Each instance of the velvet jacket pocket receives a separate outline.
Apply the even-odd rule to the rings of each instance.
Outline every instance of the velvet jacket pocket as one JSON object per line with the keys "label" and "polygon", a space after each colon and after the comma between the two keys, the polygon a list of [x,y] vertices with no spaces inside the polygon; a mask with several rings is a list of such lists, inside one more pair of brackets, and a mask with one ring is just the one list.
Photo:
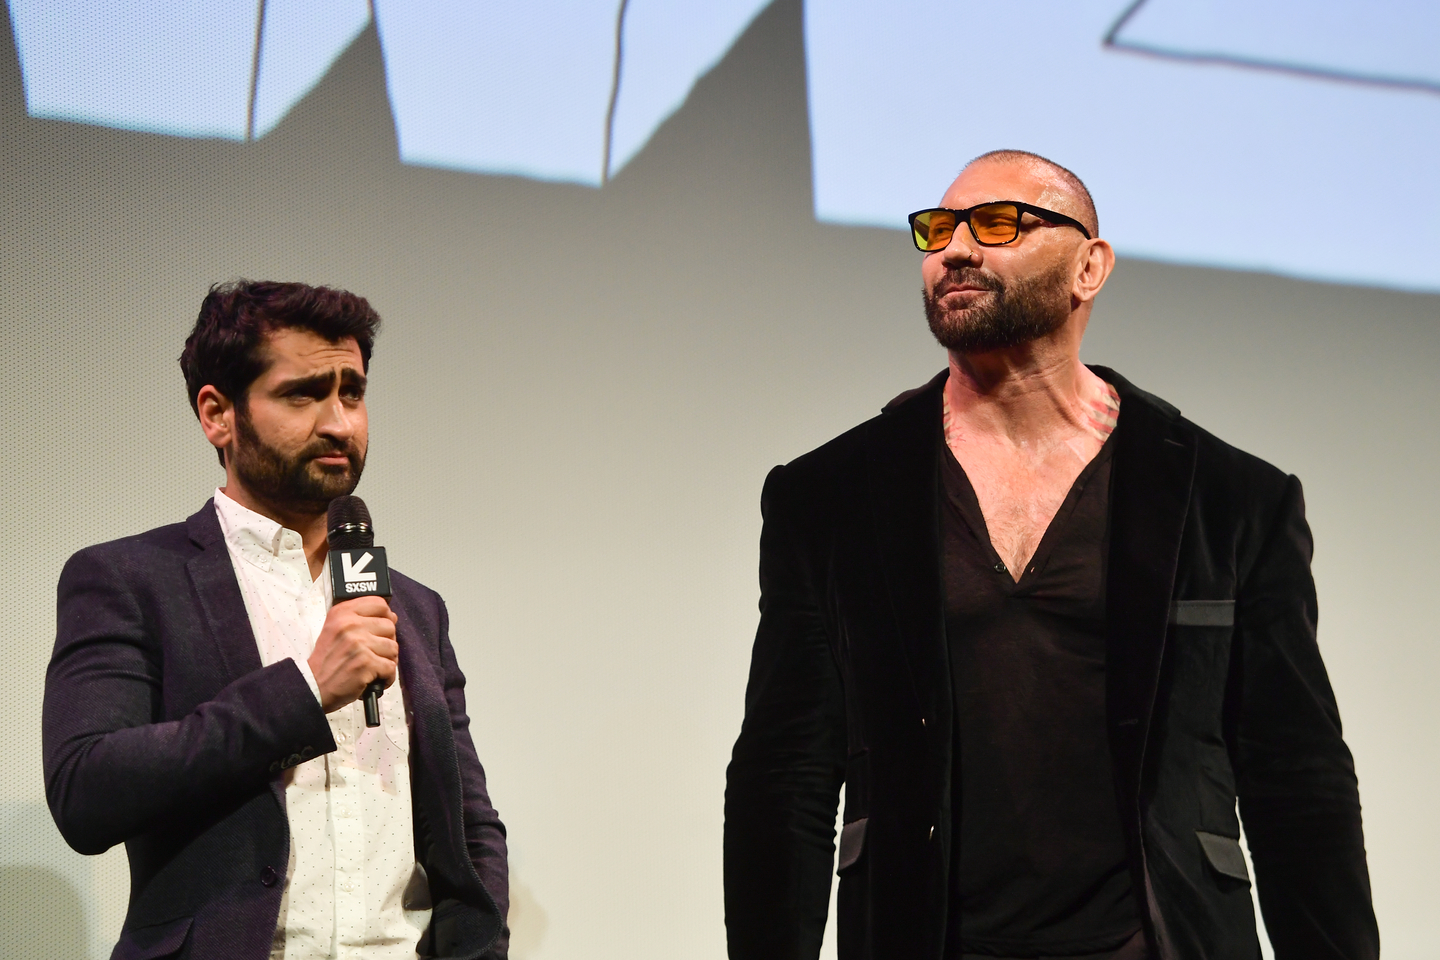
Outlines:
{"label": "velvet jacket pocket", "polygon": [[837,873],[843,873],[859,861],[864,851],[866,829],[869,818],[862,818],[842,825],[837,862]]}
{"label": "velvet jacket pocket", "polygon": [[1240,842],[1236,839],[1203,831],[1195,831],[1206,858],[1212,869],[1220,875],[1249,884],[1250,879]]}

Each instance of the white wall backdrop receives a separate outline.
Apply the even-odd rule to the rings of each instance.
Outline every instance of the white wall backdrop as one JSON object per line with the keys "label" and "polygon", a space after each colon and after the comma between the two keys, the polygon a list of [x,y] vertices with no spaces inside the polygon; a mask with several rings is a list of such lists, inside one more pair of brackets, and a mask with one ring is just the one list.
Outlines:
{"label": "white wall backdrop", "polygon": [[[759,489],[767,469],[827,440],[943,366],[921,318],[917,256],[901,232],[815,222],[801,3],[777,0],[604,189],[401,164],[377,32],[368,25],[316,86],[260,140],[188,139],[27,116],[16,54],[0,44],[0,542],[11,578],[0,637],[8,662],[0,722],[0,955],[105,957],[123,918],[128,883],[122,850],[87,860],[66,849],[43,804],[38,707],[54,629],[54,585],[66,556],[85,545],[184,518],[206,499],[220,475],[187,406],[176,359],[207,285],[237,275],[340,284],[369,296],[387,321],[372,364],[372,457],[362,488],[394,564],[447,596],[481,756],[512,839],[516,960],[723,958],[720,840],[724,767],[738,727],[755,612]],[[1123,260],[1097,309],[1085,354],[1174,402],[1203,427],[1302,476],[1316,536],[1322,642],[1360,773],[1372,874],[1386,955],[1393,960],[1433,957],[1440,834],[1435,817],[1440,658],[1431,598],[1436,581],[1440,297]],[[1387,254],[1320,220],[1342,276],[1353,259]],[[1035,145],[1020,127],[986,147]],[[1295,196],[1304,207],[1353,198]]]}

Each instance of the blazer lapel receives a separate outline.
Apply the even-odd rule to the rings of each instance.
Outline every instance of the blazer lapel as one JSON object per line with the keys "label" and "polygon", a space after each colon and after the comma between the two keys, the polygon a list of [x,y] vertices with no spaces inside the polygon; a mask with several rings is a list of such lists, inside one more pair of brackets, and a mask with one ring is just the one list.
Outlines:
{"label": "blazer lapel", "polygon": [[1196,437],[1175,408],[1137,389],[1111,370],[1097,366],[1094,371],[1116,387],[1122,399],[1112,479],[1110,549],[1107,577],[1107,709],[1120,803],[1133,815],[1137,810],[1146,742],[1154,712],[1173,589],[1196,464]]}
{"label": "blazer lapel", "polygon": [[[213,497],[196,513],[187,519],[187,534],[202,551],[185,564],[199,603],[219,666],[219,672],[230,681],[262,668],[259,650],[240,588],[215,510]],[[282,813],[287,809],[282,778],[272,778],[268,786]],[[198,661],[200,651],[191,653]]]}
{"label": "blazer lapel", "polygon": [[425,654],[423,647],[428,641],[411,619],[403,604],[392,603],[398,617],[397,636],[399,651],[399,679],[406,701],[412,733],[412,742],[427,751],[447,739],[442,736],[437,738],[436,731],[450,728],[449,708],[434,665]]}
{"label": "blazer lapel", "polygon": [[186,566],[223,671],[231,681],[262,668],[258,647],[212,499],[203,508],[187,520],[187,531],[191,539],[201,550]]}
{"label": "blazer lapel", "polygon": [[[407,707],[411,749],[410,763],[413,812],[417,830],[417,855],[436,883],[437,871],[448,876],[447,883],[465,886],[467,871],[447,872],[456,865],[442,854],[437,861],[434,851],[467,850],[464,820],[464,790],[450,712],[437,662],[431,660],[426,650],[439,648],[438,639],[412,617],[398,587],[391,605],[398,615],[399,679]],[[399,695],[393,690],[386,697]]]}
{"label": "blazer lapel", "polygon": [[866,446],[866,471],[868,493],[883,578],[913,691],[923,716],[933,722],[949,716],[939,529],[939,456],[942,426],[941,390],[949,374],[947,369],[921,388],[899,397],[885,408],[885,415],[873,422]]}

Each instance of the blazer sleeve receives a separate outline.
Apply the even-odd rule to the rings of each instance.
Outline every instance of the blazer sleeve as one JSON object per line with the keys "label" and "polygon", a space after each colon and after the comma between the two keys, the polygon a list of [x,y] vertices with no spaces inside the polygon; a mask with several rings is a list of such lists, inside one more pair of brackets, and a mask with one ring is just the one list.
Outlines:
{"label": "blazer sleeve", "polygon": [[1239,702],[1231,742],[1235,757],[1240,810],[1253,859],[1259,898],[1277,960],[1367,960],[1378,956],[1378,931],[1371,901],[1357,782],[1352,757],[1342,738],[1340,716],[1316,640],[1317,602],[1310,567],[1312,545],[1299,480],[1289,477],[1273,525],[1238,591],[1235,639],[1239,654],[1231,691]]}
{"label": "blazer sleeve", "polygon": [[[489,798],[485,774],[470,733],[464,690],[466,680],[459,666],[449,638],[449,616],[444,602],[440,600],[440,652],[445,696],[447,701],[462,783],[464,824],[468,853],[483,886],[495,902],[503,923],[508,917],[508,858],[506,830]],[[502,960],[508,953],[509,929],[506,921],[497,939],[485,954],[486,960]]]}
{"label": "blazer sleeve", "polygon": [[762,496],[763,526],[760,547],[760,622],[753,648],[742,727],[727,772],[724,833],[725,916],[730,957],[735,960],[813,960],[818,956],[825,926],[834,860],[834,825],[845,760],[844,700],[841,679],[823,624],[817,588],[806,568],[796,541],[792,502],[785,492],[785,468],[778,467],[768,476]]}
{"label": "blazer sleeve", "polygon": [[160,633],[165,627],[148,616],[133,584],[135,561],[112,550],[93,547],[70,558],[58,586],[57,638],[46,676],[42,728],[47,800],[60,832],[76,851],[94,855],[168,821],[261,791],[281,768],[335,748],[324,713],[293,660],[286,660],[237,679],[180,719],[163,719],[162,665],[194,655],[186,650],[165,650]]}

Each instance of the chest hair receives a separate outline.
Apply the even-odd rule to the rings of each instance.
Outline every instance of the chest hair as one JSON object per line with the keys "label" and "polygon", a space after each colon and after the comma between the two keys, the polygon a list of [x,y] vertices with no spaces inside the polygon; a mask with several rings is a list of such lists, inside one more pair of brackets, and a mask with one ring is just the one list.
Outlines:
{"label": "chest hair", "polygon": [[963,468],[975,492],[992,545],[1014,579],[1019,581],[1053,520],[1085,466],[1097,455],[1117,422],[1120,398],[1107,383],[1107,393],[1096,401],[1094,415],[1076,429],[1033,441],[1016,443],[1004,438],[968,433],[950,413],[947,396],[945,407],[945,433],[947,445]]}

